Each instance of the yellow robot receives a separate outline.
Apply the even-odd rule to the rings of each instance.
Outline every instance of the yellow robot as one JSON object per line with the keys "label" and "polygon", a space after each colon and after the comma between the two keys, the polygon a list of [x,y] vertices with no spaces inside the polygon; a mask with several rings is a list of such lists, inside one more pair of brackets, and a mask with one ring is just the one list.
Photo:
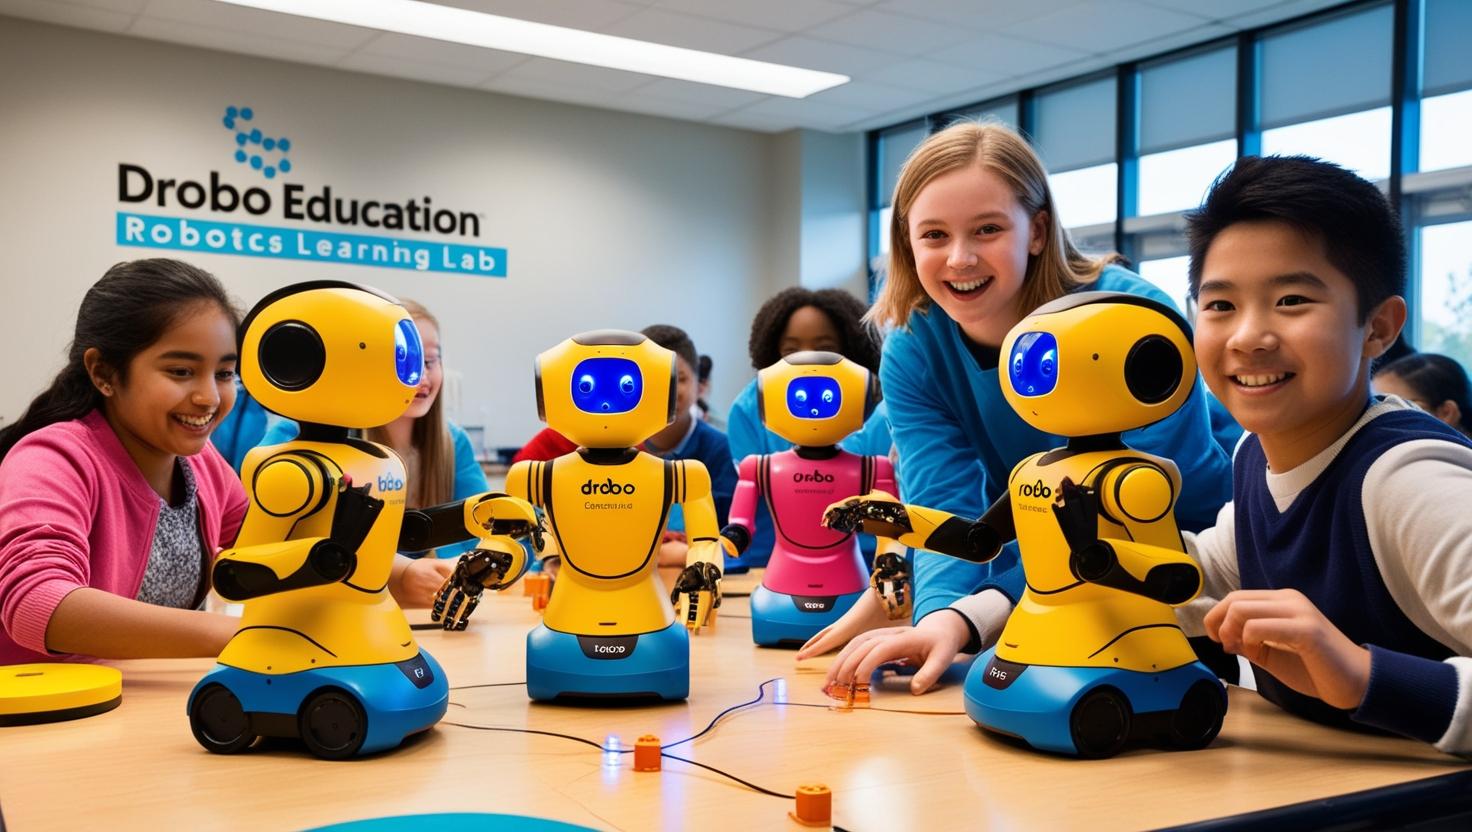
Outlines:
{"label": "yellow robot", "polygon": [[[712,620],[720,599],[722,552],[708,471],[695,460],[664,461],[635,447],[673,421],[675,404],[675,355],[637,333],[609,329],[579,334],[537,356],[536,385],[539,417],[580,448],[551,461],[520,462],[508,472],[506,490],[541,508],[563,561],[541,624],[527,635],[527,686],[531,699],[655,696],[664,699],[686,699],[689,687],[689,632],[695,633]],[[687,564],[668,599],[655,571],[658,548],[672,503],[682,504],[689,543]]]}
{"label": "yellow robot", "polygon": [[877,494],[833,505],[828,523],[896,537],[904,544],[980,562],[992,560],[1006,541],[1017,539],[1027,586],[995,646],[977,659],[964,684],[967,712],[981,727],[1022,738],[1039,749],[1087,757],[1109,757],[1132,741],[1160,741],[1172,748],[1198,748],[1210,743],[1219,731],[1226,707],[1225,688],[1194,655],[1170,608],[1190,601],[1200,590],[1200,569],[1186,553],[1172,512],[1182,482],[1173,462],[1132,450],[1122,443],[1119,433],[1166,419],[1190,397],[1197,375],[1188,324],[1170,308],[1139,296],[1089,292],[1073,294],[1038,308],[1011,331],[1000,348],[1007,363],[1000,377],[1007,403],[1034,428],[1070,438],[1067,446],[1026,458],[1011,471],[1007,493],[974,522]]}
{"label": "yellow robot", "polygon": [[493,493],[405,515],[405,466],[390,449],[349,436],[349,429],[386,424],[410,405],[424,367],[419,335],[408,313],[392,297],[349,283],[326,281],[288,286],[264,298],[242,323],[239,367],[245,387],[266,408],[302,423],[298,440],[249,452],[241,472],[251,502],[235,545],[218,556],[212,574],[215,589],[224,599],[245,602],[240,628],[189,698],[188,711],[195,738],[211,752],[234,753],[249,747],[258,736],[300,737],[319,758],[340,759],[397,746],[406,735],[432,727],[446,711],[449,687],[437,662],[416,645],[409,626],[387,589],[396,554],[479,536],[480,546],[466,557],[490,586],[515,581],[527,560],[516,538],[536,531],[536,517],[527,502]]}

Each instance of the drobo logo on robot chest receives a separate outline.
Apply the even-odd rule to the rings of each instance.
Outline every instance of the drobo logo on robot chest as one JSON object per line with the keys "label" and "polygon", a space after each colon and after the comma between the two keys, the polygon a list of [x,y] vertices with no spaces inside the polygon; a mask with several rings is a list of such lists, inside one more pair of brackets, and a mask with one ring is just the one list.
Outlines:
{"label": "drobo logo on robot chest", "polygon": [[820,471],[816,471],[809,473],[797,472],[793,474],[793,483],[833,483],[835,478],[831,475],[825,474]]}
{"label": "drobo logo on robot chest", "polygon": [[581,486],[581,493],[586,496],[601,495],[633,495],[636,489],[634,483],[616,483],[610,478],[606,478],[604,482],[600,482],[590,479]]}
{"label": "drobo logo on robot chest", "polygon": [[377,490],[381,493],[385,493],[403,490],[405,486],[404,480],[393,474],[385,474],[376,478]]}

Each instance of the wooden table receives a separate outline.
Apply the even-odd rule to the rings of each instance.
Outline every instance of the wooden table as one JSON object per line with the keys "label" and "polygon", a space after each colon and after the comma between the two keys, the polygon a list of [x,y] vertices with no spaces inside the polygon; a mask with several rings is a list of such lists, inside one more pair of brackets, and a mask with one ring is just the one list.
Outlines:
{"label": "wooden table", "polygon": [[[718,628],[692,641],[692,684],[689,702],[645,707],[595,708],[532,704],[521,686],[475,687],[524,680],[524,635],[538,620],[517,589],[484,601],[467,632],[420,631],[421,643],[443,663],[453,689],[446,721],[395,751],[349,762],[324,763],[287,744],[227,757],[208,754],[193,741],[184,708],[188,691],[212,664],[204,659],[118,662],[125,679],[123,704],[111,713],[70,723],[0,729],[0,810],[10,832],[97,827],[112,829],[295,829],[376,816],[441,812],[497,812],[541,816],[602,829],[799,830],[786,816],[793,802],[753,792],[715,774],[666,759],[662,773],[635,773],[630,754],[606,762],[598,750],[560,738],[460,727],[464,725],[519,727],[570,734],[596,741],[615,735],[627,746],[647,732],[667,742],[693,735],[721,710],[754,697],[761,680],[784,679],[789,705],[765,703],[729,715],[706,737],[671,750],[779,792],[791,793],[798,784],[823,783],[833,788],[835,822],[849,830],[1143,828],[1192,822],[1462,771],[1460,762],[1414,742],[1333,731],[1289,717],[1248,692],[1233,689],[1225,728],[1212,748],[1188,754],[1137,750],[1107,761],[1079,761],[1042,755],[983,733],[961,714],[960,685],[915,698],[895,679],[875,688],[872,710],[833,711],[819,688],[828,659],[797,665],[789,651],[758,649],[750,643],[746,598],[728,598]],[[923,709],[941,714],[887,713],[880,708]]]}

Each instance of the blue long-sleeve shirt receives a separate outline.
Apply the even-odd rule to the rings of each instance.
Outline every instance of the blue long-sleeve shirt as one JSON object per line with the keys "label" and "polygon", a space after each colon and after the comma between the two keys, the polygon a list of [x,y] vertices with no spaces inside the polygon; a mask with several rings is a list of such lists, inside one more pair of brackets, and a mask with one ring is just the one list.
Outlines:
{"label": "blue long-sleeve shirt", "polygon": [[[487,481],[476,457],[471,443],[466,432],[453,422],[446,422],[453,444],[453,457],[455,465],[452,500],[461,500],[489,490]],[[295,421],[273,416],[259,445],[274,445],[294,440],[298,437],[299,427]],[[433,551],[436,556],[442,558],[456,557],[474,548],[478,541],[472,540],[440,547]]]}
{"label": "blue long-sleeve shirt", "polygon": [[[749,455],[767,455],[790,450],[793,444],[765,428],[759,416],[757,380],[753,379],[737,396],[728,414],[727,431],[731,454],[736,464]],[[843,440],[840,445],[845,451],[864,456],[888,456],[891,449],[890,426],[885,403],[881,402],[861,429]],[[727,559],[727,565],[764,566],[768,561],[775,542],[774,525],[764,501],[759,501],[751,541],[740,559]]]}
{"label": "blue long-sleeve shirt", "polygon": [[[1033,429],[1010,408],[1002,394],[997,367],[981,368],[958,325],[939,306],[912,314],[908,326],[890,334],[884,346],[880,375],[899,461],[897,470],[903,502],[939,509],[968,518],[979,517],[1002,493],[1012,468],[1025,457],[1066,444],[1066,438]],[[1181,473],[1184,487],[1176,507],[1176,518],[1183,529],[1196,530],[1212,525],[1218,509],[1232,496],[1230,456],[1214,438],[1204,385],[1198,377],[1195,390],[1178,412],[1160,423],[1122,435],[1129,447],[1174,460]],[[1016,602],[1025,586],[1014,542],[989,564],[976,564],[929,552],[916,552],[914,561],[915,621],[985,587],[996,587]],[[1167,295],[1128,270],[1112,265],[1084,290],[1125,292],[1148,297],[1173,307]]]}

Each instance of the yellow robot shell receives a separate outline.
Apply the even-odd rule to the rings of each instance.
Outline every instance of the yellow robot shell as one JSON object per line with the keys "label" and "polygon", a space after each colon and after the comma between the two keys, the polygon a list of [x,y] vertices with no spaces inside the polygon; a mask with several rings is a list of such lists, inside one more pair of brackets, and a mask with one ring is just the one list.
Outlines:
{"label": "yellow robot shell", "polygon": [[393,298],[374,290],[332,280],[289,286],[264,298],[248,315],[242,327],[239,370],[247,391],[268,410],[299,421],[353,428],[367,428],[385,424],[399,417],[412,403],[417,387],[403,383],[396,369],[396,333],[400,321],[413,321],[406,310]]}
{"label": "yellow robot shell", "polygon": [[[1197,368],[1188,325],[1172,308],[1148,298],[1122,293],[1084,292],[1071,294],[1040,307],[1011,330],[1001,345],[999,375],[1005,399],[1026,422],[1041,431],[1063,436],[1084,436],[1122,432],[1155,423],[1173,414],[1189,397],[1195,385]],[[1043,395],[1025,396],[1015,388],[1010,371],[1015,343],[1026,334],[1050,333],[1057,341],[1056,385]]]}
{"label": "yellow robot shell", "polygon": [[[587,448],[626,448],[638,445],[671,423],[675,419],[676,369],[675,354],[638,333],[621,330],[598,330],[575,335],[539,355],[536,362],[536,388],[539,415],[546,424],[574,443]],[[573,403],[573,372],[583,360],[599,357],[623,358],[633,362],[640,370],[643,386],[639,402],[632,409],[614,413],[594,413],[581,410]]]}
{"label": "yellow robot shell", "polygon": [[[877,380],[866,368],[836,353],[821,351],[805,351],[787,355],[758,373],[758,403],[759,415],[767,429],[795,445],[813,447],[834,445],[860,429],[880,400]],[[826,377],[837,381],[841,395],[840,410],[829,418],[800,418],[791,413],[787,403],[788,389],[795,380],[808,377]]]}

